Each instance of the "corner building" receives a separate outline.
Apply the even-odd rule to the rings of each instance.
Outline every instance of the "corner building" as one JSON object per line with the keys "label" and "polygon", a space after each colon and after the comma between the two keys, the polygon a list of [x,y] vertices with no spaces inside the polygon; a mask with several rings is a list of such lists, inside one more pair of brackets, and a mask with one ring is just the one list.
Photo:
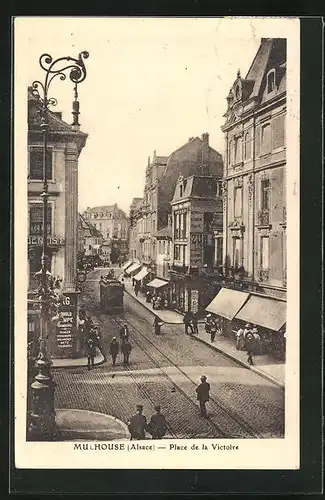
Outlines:
{"label": "corner building", "polygon": [[286,142],[285,135],[286,113],[286,40],[264,38],[245,78],[238,73],[227,98],[228,105],[222,130],[225,134],[226,156],[223,185],[223,226],[224,230],[223,249],[225,274],[234,274],[239,271],[242,278],[242,289],[267,295],[286,300]]}
{"label": "corner building", "polygon": [[[64,292],[76,292],[76,283],[78,239],[77,235],[78,213],[78,160],[82,150],[86,143],[87,135],[79,130],[74,130],[72,126],[64,122],[60,112],[49,112],[49,119],[47,173],[49,188],[48,211],[48,267],[52,275],[62,280],[62,288]],[[43,204],[40,196],[43,189],[43,140],[40,125],[39,104],[29,89],[28,94],[28,253],[28,265],[29,289],[36,288],[34,274],[41,269],[41,261],[43,237]]]}

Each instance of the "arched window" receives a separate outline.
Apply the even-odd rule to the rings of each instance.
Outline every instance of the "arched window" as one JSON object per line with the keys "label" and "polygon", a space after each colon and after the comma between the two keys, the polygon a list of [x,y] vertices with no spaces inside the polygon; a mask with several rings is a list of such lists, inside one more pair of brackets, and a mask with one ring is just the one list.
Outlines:
{"label": "arched window", "polygon": [[237,85],[235,91],[236,100],[240,98],[240,87],[241,86]]}

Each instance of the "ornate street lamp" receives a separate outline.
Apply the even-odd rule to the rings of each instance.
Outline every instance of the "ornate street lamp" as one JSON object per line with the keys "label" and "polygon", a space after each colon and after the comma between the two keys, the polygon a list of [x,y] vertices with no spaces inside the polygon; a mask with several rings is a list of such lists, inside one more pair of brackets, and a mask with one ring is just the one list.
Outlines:
{"label": "ornate street lamp", "polygon": [[30,418],[29,432],[31,437],[36,440],[49,440],[54,438],[56,431],[54,400],[55,385],[51,373],[51,361],[47,346],[48,328],[51,314],[57,306],[57,298],[53,288],[53,279],[48,270],[48,196],[47,161],[48,153],[47,149],[49,125],[49,107],[57,105],[57,100],[49,95],[49,89],[53,80],[57,77],[65,81],[67,72],[70,79],[74,84],[73,121],[72,125],[77,132],[79,128],[79,106],[77,85],[85,80],[87,72],[84,62],[89,56],[88,52],[84,51],[79,54],[78,58],[62,57],[55,60],[48,54],[41,54],[39,61],[40,67],[46,72],[44,83],[37,80],[32,83],[32,92],[40,106],[39,110],[43,140],[43,189],[41,195],[43,206],[43,226],[42,231],[43,239],[42,246],[41,269],[36,275],[40,280],[40,285],[37,291],[41,312],[40,338],[39,353],[36,363],[38,371],[34,381],[31,385],[33,406]]}

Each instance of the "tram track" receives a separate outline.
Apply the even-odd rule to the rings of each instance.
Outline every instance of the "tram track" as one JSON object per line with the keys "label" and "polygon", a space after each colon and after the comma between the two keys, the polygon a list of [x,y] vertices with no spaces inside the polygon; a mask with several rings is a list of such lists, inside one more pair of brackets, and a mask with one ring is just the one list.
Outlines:
{"label": "tram track", "polygon": [[[195,390],[196,384],[187,373],[183,370],[178,365],[138,328],[124,316],[120,315],[118,320],[115,315],[109,318],[120,327],[125,323],[130,327],[132,335],[133,342],[143,351],[154,367],[159,369],[162,374],[169,382],[171,386],[175,388],[197,412],[198,408],[195,402],[196,396]],[[210,397],[209,406],[213,415],[204,420],[209,424],[214,431],[214,437],[229,438],[257,438],[259,437],[254,430],[249,424],[226,408],[215,396]],[[190,395],[178,385],[166,371],[162,365],[161,361],[167,362],[176,371],[178,378],[181,378]],[[150,396],[147,391],[143,388],[144,383],[138,384],[138,374],[136,377],[132,374],[132,378],[146,397],[151,401]],[[175,433],[171,427],[171,433]],[[217,424],[214,420],[218,420]]]}

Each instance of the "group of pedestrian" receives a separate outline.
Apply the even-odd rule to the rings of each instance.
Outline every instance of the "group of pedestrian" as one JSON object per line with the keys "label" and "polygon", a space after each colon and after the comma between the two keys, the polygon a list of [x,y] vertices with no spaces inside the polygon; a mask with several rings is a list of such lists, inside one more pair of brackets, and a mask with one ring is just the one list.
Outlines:
{"label": "group of pedestrian", "polygon": [[87,359],[87,366],[88,370],[94,368],[94,363],[96,355],[96,349],[100,350],[105,362],[106,360],[106,356],[102,344],[100,332],[98,326],[87,313],[84,305],[82,305],[79,311],[78,318],[78,328],[80,337],[81,347],[84,348]]}
{"label": "group of pedestrian", "polygon": [[219,322],[217,318],[213,317],[211,313],[208,313],[205,318],[205,331],[210,334],[211,343],[214,343],[217,332],[221,333],[221,330]]}
{"label": "group of pedestrian", "polygon": [[115,336],[112,338],[109,349],[112,360],[112,366],[116,366],[117,357],[120,351],[123,355],[123,366],[129,366],[129,360],[132,349],[131,344],[129,340],[129,332],[127,324],[124,324],[120,329],[119,333],[120,337],[120,346]]}
{"label": "group of pedestrian", "polygon": [[247,323],[244,328],[240,327],[237,331],[236,336],[236,346],[237,350],[243,350],[247,352],[247,362],[251,365],[253,365],[253,354],[262,353],[261,339],[256,325],[254,325]]}
{"label": "group of pedestrian", "polygon": [[146,431],[152,436],[152,439],[160,439],[164,437],[168,429],[166,420],[165,416],[161,412],[161,407],[158,405],[155,406],[156,413],[152,415],[152,416],[149,422],[147,422],[147,418],[143,415],[143,405],[136,405],[136,414],[131,417],[128,421],[128,427],[130,434],[132,440],[142,440],[146,438]]}
{"label": "group of pedestrian", "polygon": [[183,318],[183,322],[185,327],[185,334],[188,335],[198,335],[198,318],[196,313],[194,313],[187,311],[189,312],[186,312]]}

